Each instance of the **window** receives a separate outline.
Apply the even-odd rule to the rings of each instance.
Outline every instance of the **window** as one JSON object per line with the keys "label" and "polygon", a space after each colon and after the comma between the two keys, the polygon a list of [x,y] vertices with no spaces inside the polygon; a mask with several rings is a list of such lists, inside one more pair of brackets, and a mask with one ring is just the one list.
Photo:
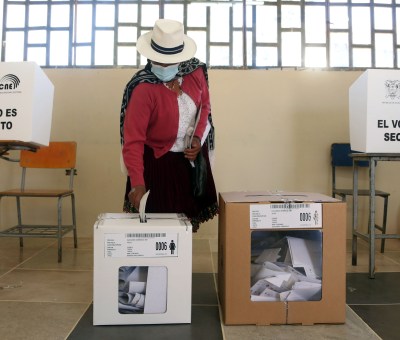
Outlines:
{"label": "window", "polygon": [[179,20],[185,24],[187,34],[194,38],[198,46],[197,57],[213,68],[317,68],[340,69],[375,68],[399,68],[400,40],[398,34],[400,27],[400,0],[288,0],[94,0],[4,0],[1,61],[35,61],[43,67],[139,67],[147,61],[136,52],[136,41],[140,35],[151,30],[156,19],[161,17]]}

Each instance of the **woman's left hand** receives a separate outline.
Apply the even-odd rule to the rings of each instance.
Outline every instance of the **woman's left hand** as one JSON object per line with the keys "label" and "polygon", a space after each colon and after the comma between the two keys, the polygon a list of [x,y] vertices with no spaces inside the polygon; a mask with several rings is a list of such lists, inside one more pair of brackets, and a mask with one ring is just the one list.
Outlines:
{"label": "woman's left hand", "polygon": [[184,152],[185,158],[186,158],[191,161],[193,161],[195,160],[197,155],[201,150],[201,143],[199,138],[195,136],[192,141],[191,148],[188,148],[184,150]]}

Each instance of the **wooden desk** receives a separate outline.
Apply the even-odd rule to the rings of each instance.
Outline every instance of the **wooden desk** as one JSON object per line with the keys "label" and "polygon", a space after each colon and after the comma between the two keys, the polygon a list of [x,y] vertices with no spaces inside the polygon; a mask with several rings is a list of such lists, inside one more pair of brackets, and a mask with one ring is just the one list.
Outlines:
{"label": "wooden desk", "polygon": [[[369,278],[375,278],[375,239],[400,239],[400,234],[376,234],[375,227],[375,207],[376,209],[375,200],[376,199],[375,192],[375,175],[377,162],[382,161],[400,161],[400,154],[372,153],[354,153],[350,155],[353,160],[353,209],[352,232],[352,265],[357,265],[357,237],[358,237],[369,242]],[[358,163],[362,161],[369,161],[369,185],[370,189],[369,204],[369,216],[368,229],[367,233],[363,233],[358,230]]]}

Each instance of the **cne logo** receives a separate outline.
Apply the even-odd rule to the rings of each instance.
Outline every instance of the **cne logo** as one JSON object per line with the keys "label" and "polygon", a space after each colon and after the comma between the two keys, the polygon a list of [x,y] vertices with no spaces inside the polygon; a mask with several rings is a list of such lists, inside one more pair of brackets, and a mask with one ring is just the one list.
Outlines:
{"label": "cne logo", "polygon": [[0,79],[0,90],[12,90],[16,89],[19,85],[20,83],[20,79],[15,75],[11,74],[7,74]]}

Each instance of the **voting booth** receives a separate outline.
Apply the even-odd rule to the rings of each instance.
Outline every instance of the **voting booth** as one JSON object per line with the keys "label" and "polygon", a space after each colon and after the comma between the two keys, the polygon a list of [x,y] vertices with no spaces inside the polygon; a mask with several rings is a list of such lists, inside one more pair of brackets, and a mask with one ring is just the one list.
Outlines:
{"label": "voting booth", "polygon": [[218,291],[223,320],[226,325],[245,324],[265,325],[280,324],[300,324],[307,325],[325,323],[344,323],[346,318],[346,286],[346,203],[328,196],[315,193],[295,192],[263,192],[232,192],[220,193],[218,268]]}
{"label": "voting booth", "polygon": [[99,216],[94,226],[94,274],[93,325],[191,323],[192,261],[192,226],[185,216],[174,214],[146,214],[146,221],[141,222],[138,214],[118,214],[106,213]]}
{"label": "voting booth", "polygon": [[351,86],[349,90],[349,111],[350,139],[351,149],[355,151],[370,153],[400,153],[400,70],[370,69],[364,72]]}
{"label": "voting booth", "polygon": [[0,139],[6,141],[18,141],[46,146],[49,144],[51,128],[54,90],[54,86],[40,67],[35,62],[0,62]]}

